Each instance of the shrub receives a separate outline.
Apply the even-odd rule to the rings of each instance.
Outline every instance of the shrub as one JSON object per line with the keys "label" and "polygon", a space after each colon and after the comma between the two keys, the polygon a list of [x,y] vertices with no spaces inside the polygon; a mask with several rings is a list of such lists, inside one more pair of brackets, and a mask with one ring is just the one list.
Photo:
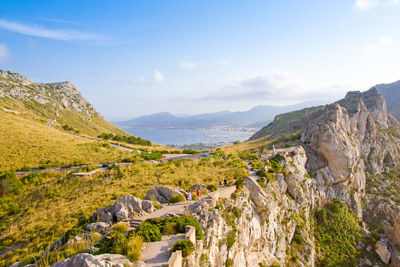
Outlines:
{"label": "shrub", "polygon": [[346,206],[339,199],[334,199],[333,202],[326,204],[321,210],[316,213],[316,225],[315,230],[316,250],[318,254],[317,261],[317,266],[351,266],[356,265],[356,260],[359,254],[359,252],[356,247],[362,235],[357,216]]}
{"label": "shrub", "polygon": [[196,239],[201,240],[204,238],[204,235],[200,224],[197,219],[191,216],[182,216],[178,217],[170,217],[159,219],[160,218],[155,218],[149,219],[144,222],[145,223],[151,224],[157,226],[162,234],[170,234],[185,233],[186,231],[185,226],[190,225],[190,226],[194,226],[196,229]]}
{"label": "shrub", "polygon": [[239,219],[241,217],[242,213],[242,212],[239,208],[235,206],[232,210],[233,213],[235,217]]}
{"label": "shrub", "polygon": [[128,231],[129,227],[124,223],[123,222],[119,222],[115,224],[112,227],[112,229],[116,231],[124,234]]}
{"label": "shrub", "polygon": [[171,198],[169,202],[170,203],[177,203],[186,201],[186,199],[183,195],[179,194],[174,194]]}
{"label": "shrub", "polygon": [[226,267],[230,267],[233,266],[233,262],[234,263],[232,259],[230,258],[228,258],[225,263],[225,265]]}
{"label": "shrub", "polygon": [[141,253],[142,242],[142,238],[139,236],[134,235],[129,237],[128,240],[126,248],[126,255],[130,261],[134,262],[140,259]]}
{"label": "shrub", "polygon": [[227,246],[229,250],[234,244],[236,240],[236,229],[233,229],[229,231],[227,235]]}
{"label": "shrub", "polygon": [[137,235],[142,237],[143,239],[143,241],[148,242],[161,241],[162,237],[160,230],[158,226],[146,221],[143,223],[141,223],[136,231],[136,233]]}
{"label": "shrub", "polygon": [[200,152],[195,150],[188,149],[184,149],[183,152],[183,154],[200,154]]}
{"label": "shrub", "polygon": [[127,237],[124,234],[120,232],[115,230],[111,230],[99,243],[98,245],[99,249],[100,249],[98,253],[101,254],[107,253],[120,254],[126,254],[127,245],[128,241]]}
{"label": "shrub", "polygon": [[213,184],[209,184],[208,186],[207,184],[207,189],[212,192],[216,191],[218,188],[217,186]]}
{"label": "shrub", "polygon": [[191,254],[194,250],[194,246],[190,240],[186,239],[182,240],[179,240],[174,243],[172,247],[172,252],[174,252],[178,250],[182,250],[182,256],[185,257],[186,257]]}
{"label": "shrub", "polygon": [[14,173],[8,172],[10,173],[6,173],[0,176],[0,196],[3,196],[7,194],[8,193],[19,194],[22,188],[23,184],[17,177]]}

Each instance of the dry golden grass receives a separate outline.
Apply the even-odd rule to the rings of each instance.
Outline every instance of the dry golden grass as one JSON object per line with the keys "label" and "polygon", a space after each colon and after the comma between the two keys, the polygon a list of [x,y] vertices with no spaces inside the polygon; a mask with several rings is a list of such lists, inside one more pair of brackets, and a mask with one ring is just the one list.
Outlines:
{"label": "dry golden grass", "polygon": [[131,194],[141,197],[159,181],[161,185],[180,187],[187,190],[191,185],[199,182],[216,185],[218,181],[224,179],[233,180],[246,174],[245,165],[239,161],[210,158],[199,160],[182,160],[156,164],[140,162],[126,166],[121,166],[119,170],[117,169],[87,177],[75,178],[71,177],[65,173],[53,172],[39,174],[42,179],[37,179],[32,184],[26,183],[19,194],[8,194],[2,198],[4,210],[12,204],[19,209],[13,214],[7,215],[7,211],[0,215],[0,227],[7,228],[0,238],[0,250],[20,243],[20,247],[0,258],[0,266],[6,266],[14,262],[23,260],[30,261],[62,236],[69,229],[76,224],[79,217],[84,216],[88,217],[98,209],[111,204],[120,197],[126,194]]}
{"label": "dry golden grass", "polygon": [[131,153],[107,146],[103,147],[102,143],[78,137],[72,135],[51,127],[47,127],[42,123],[21,117],[21,116],[0,110],[0,172],[8,170],[16,170],[23,167],[36,168],[50,161],[47,165],[52,166],[57,166],[78,165],[82,163],[87,164],[96,164],[104,162],[115,162],[131,155]]}
{"label": "dry golden grass", "polygon": [[223,147],[219,148],[223,151],[228,155],[229,154],[237,154],[243,152],[247,152],[247,151],[265,149],[269,146],[272,141],[268,140],[269,135],[255,140],[243,142],[241,143]]}

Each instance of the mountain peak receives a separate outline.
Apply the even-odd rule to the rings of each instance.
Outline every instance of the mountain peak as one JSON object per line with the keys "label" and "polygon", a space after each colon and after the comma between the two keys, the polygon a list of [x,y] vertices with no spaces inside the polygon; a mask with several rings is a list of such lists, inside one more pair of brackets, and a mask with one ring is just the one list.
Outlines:
{"label": "mountain peak", "polygon": [[25,76],[21,75],[21,74],[9,71],[1,70],[0,71],[0,78],[9,79],[14,80],[22,84],[23,85],[29,85],[34,83],[34,82]]}

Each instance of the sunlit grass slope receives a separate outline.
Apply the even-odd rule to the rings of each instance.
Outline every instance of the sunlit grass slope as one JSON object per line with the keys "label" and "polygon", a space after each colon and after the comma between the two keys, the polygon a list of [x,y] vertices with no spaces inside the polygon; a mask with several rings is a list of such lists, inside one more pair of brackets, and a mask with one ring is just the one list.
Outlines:
{"label": "sunlit grass slope", "polygon": [[8,189],[0,199],[0,230],[0,250],[11,248],[9,252],[0,258],[0,266],[7,266],[11,263],[23,260],[30,263],[44,250],[48,248],[52,243],[60,238],[83,216],[88,217],[96,210],[112,203],[120,197],[126,194],[132,194],[140,197],[144,196],[145,192],[159,181],[160,185],[171,186],[186,189],[198,182],[217,185],[219,180],[226,178],[230,180],[242,177],[247,173],[243,162],[232,159],[224,160],[220,158],[206,158],[201,160],[181,160],[155,164],[144,162],[138,162],[89,177],[75,178],[68,174],[57,172],[48,172],[29,176],[24,178],[8,179]]}
{"label": "sunlit grass slope", "polygon": [[36,168],[41,165],[54,166],[62,166],[99,163],[112,161],[113,162],[118,161],[130,155],[131,153],[124,151],[105,145],[100,142],[92,141],[88,139],[77,137],[54,128],[48,127],[42,122],[29,119],[20,116],[0,109],[0,172],[8,170],[17,170],[23,167]]}

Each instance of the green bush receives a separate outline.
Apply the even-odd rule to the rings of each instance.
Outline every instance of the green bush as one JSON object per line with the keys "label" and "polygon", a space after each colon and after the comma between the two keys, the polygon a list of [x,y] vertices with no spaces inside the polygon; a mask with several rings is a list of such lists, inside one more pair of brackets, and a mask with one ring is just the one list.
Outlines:
{"label": "green bush", "polygon": [[242,212],[239,208],[235,206],[232,210],[233,213],[235,217],[239,219],[241,217],[242,213]]}
{"label": "green bush", "polygon": [[196,229],[196,239],[200,240],[204,239],[204,235],[200,224],[197,219],[191,216],[182,216],[178,217],[169,217],[160,219],[158,218],[154,218],[146,220],[144,223],[148,223],[157,226],[162,234],[170,234],[185,233],[186,231],[185,226],[189,225],[195,227]]}
{"label": "green bush", "polygon": [[236,229],[233,229],[229,231],[227,235],[227,246],[229,250],[234,244],[236,240]]}
{"label": "green bush", "polygon": [[126,224],[122,222],[119,222],[115,224],[112,227],[112,229],[118,232],[125,234],[129,229],[128,225],[126,225]]}
{"label": "green bush", "polygon": [[195,150],[188,149],[184,149],[183,152],[183,154],[200,154],[200,152]]}
{"label": "green bush", "polygon": [[228,258],[225,263],[225,265],[226,267],[230,267],[233,266],[233,262],[234,263],[232,259],[230,258]]}
{"label": "green bush", "polygon": [[333,202],[327,204],[319,211],[315,214],[316,221],[315,234],[317,257],[317,266],[351,266],[356,265],[356,260],[359,255],[359,251],[356,246],[362,236],[361,233],[361,228],[357,216],[346,206],[339,199],[334,199]]}
{"label": "green bush", "polygon": [[218,188],[217,186],[213,184],[209,184],[208,186],[207,184],[207,189],[212,192],[216,191]]}
{"label": "green bush", "polygon": [[97,246],[100,250],[99,250],[98,254],[110,253],[117,254],[125,254],[127,246],[128,240],[126,236],[124,234],[120,232],[115,230],[111,230],[99,243]]}
{"label": "green bush", "polygon": [[179,194],[174,194],[171,198],[169,202],[170,203],[177,203],[186,201],[186,199],[183,195]]}
{"label": "green bush", "polygon": [[145,221],[145,222],[140,224],[137,229],[136,232],[137,235],[142,237],[144,242],[148,242],[161,241],[162,237],[162,235],[158,226],[149,222]]}
{"label": "green bush", "polygon": [[0,196],[3,196],[10,193],[14,194],[18,194],[21,192],[23,184],[17,177],[15,173],[9,172],[0,176]]}
{"label": "green bush", "polygon": [[174,252],[178,250],[182,250],[182,256],[185,257],[186,257],[191,254],[194,250],[194,246],[190,240],[186,239],[182,240],[179,240],[174,243],[172,247],[172,252]]}

